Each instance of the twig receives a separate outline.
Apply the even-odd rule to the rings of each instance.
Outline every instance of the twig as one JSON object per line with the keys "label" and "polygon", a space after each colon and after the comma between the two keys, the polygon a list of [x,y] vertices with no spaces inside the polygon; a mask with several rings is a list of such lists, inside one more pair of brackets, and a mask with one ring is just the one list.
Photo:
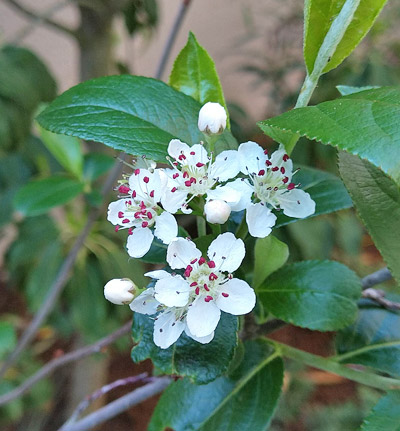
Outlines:
{"label": "twig", "polygon": [[72,0],[67,0],[51,7],[48,11],[41,15],[27,8],[16,0],[5,0],[6,3],[23,14],[28,18],[33,21],[29,27],[29,29],[24,29],[20,36],[15,40],[19,41],[26,36],[25,32],[29,33],[31,30],[33,28],[39,24],[43,23],[57,30],[68,34],[75,37],[78,35],[76,31],[57,22],[53,20],[49,17],[59,9],[63,7]]}
{"label": "twig", "polygon": [[116,340],[129,332],[131,327],[131,322],[127,322],[126,324],[114,332],[92,344],[81,348],[52,360],[45,365],[34,374],[26,380],[19,386],[11,391],[1,396],[0,397],[0,406],[5,404],[21,396],[29,390],[34,385],[60,367],[72,362],[80,360],[95,353],[100,352],[101,349],[111,344]]}
{"label": "twig", "polygon": [[138,375],[119,379],[102,387],[85,398],[78,406],[65,424],[64,427],[71,424],[76,422],[83,412],[88,408],[90,404],[109,392],[119,387],[140,382],[149,382],[153,380],[153,378],[149,378],[147,372]]}
{"label": "twig", "polygon": [[392,276],[388,268],[386,267],[377,271],[366,276],[361,280],[362,284],[362,289],[364,290],[369,288],[377,284],[390,280]]}
{"label": "twig", "polygon": [[[94,223],[102,212],[102,207],[94,208],[90,211],[87,222],[74,244],[68,255],[62,265],[53,284],[52,285],[44,302],[30,324],[21,337],[16,348],[9,356],[3,365],[0,370],[0,378],[4,375],[8,368],[17,360],[24,349],[33,339],[40,327],[52,310],[57,300],[68,280],[72,269],[78,254],[86,239]],[[105,181],[101,193],[103,198],[113,185],[120,174],[121,166],[119,162],[113,167]],[[122,154],[119,158],[123,159],[126,155]]]}
{"label": "twig", "polygon": [[165,69],[166,64],[170,55],[176,37],[181,26],[189,6],[192,0],[183,0],[171,30],[164,48],[163,53],[158,66],[155,76],[157,79],[161,79],[162,76]]}
{"label": "twig", "polygon": [[86,431],[112,418],[145,400],[161,392],[171,383],[172,379],[168,377],[162,377],[158,378],[153,378],[152,382],[129,393],[110,403],[73,424],[64,424],[58,431]]}
{"label": "twig", "polygon": [[370,288],[363,290],[362,297],[365,298],[370,299],[372,300],[383,307],[389,310],[393,310],[395,311],[400,310],[400,303],[394,302],[386,299],[385,297],[385,293],[384,291],[371,288]]}

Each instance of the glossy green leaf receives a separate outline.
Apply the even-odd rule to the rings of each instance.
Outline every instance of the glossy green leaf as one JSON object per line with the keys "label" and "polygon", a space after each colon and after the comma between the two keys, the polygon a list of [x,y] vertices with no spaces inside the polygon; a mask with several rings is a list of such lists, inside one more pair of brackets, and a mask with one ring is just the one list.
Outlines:
{"label": "glossy green leaf", "polygon": [[92,181],[96,180],[102,175],[106,173],[114,165],[115,159],[112,157],[102,153],[92,153],[84,155],[84,162],[83,173],[85,180]]}
{"label": "glossy green leaf", "polygon": [[361,308],[358,317],[355,323],[351,326],[340,331],[336,339],[337,348],[341,362],[359,364],[365,365],[390,374],[396,377],[400,377],[400,314],[383,309],[374,307]]}
{"label": "glossy green leaf", "polygon": [[[346,1],[344,0],[306,0],[305,7],[304,55],[306,65],[309,75],[312,72],[318,53],[327,33],[331,27],[333,21],[339,13]],[[387,0],[361,0],[352,20],[329,62],[325,68],[324,73],[328,72],[338,66],[354,49],[364,37],[372,26]]]}
{"label": "glossy green leaf", "polygon": [[[198,112],[202,106],[192,98],[175,90],[162,82],[149,78],[125,75],[104,77],[85,82],[74,87],[62,94],[39,115],[38,121],[41,126],[51,131],[103,143],[113,148],[135,155],[145,155],[150,159],[165,162],[168,144],[171,139],[177,138],[191,145],[198,143],[204,138],[197,126]],[[215,145],[218,150],[237,147],[237,143],[226,129]]]}
{"label": "glossy green leaf", "polygon": [[267,429],[275,409],[280,393],[283,380],[283,364],[281,359],[271,356],[272,351],[265,341],[257,340],[245,344],[245,356],[240,366],[228,377],[222,377],[206,385],[195,385],[187,379],[179,380],[171,384],[163,394],[155,410],[148,431],[163,431],[171,428],[177,431],[223,431],[263,431]]}
{"label": "glossy green leaf", "polygon": [[237,343],[237,332],[238,326],[237,317],[229,314],[222,313],[220,321],[215,332],[214,340],[207,344],[202,344],[195,341],[190,338],[183,333],[175,344],[167,349],[161,349],[154,344],[153,339],[153,335],[154,319],[148,316],[134,312],[132,331],[133,340],[138,343],[132,350],[132,358],[135,363],[151,357],[154,364],[158,369],[167,374],[177,374],[183,376],[187,376],[197,383],[202,384],[207,383],[217,378],[227,370],[233,357]]}
{"label": "glossy green leaf", "polygon": [[363,431],[400,431],[400,391],[389,391],[386,395],[382,397],[362,424],[361,429]]}
{"label": "glossy green leaf", "polygon": [[42,214],[54,207],[67,203],[82,192],[83,188],[83,184],[74,179],[58,176],[55,176],[30,182],[19,190],[15,197],[14,201],[15,209],[25,215],[30,216]]}
{"label": "glossy green leaf", "polygon": [[354,272],[342,264],[332,261],[304,261],[285,266],[270,276],[257,290],[258,299],[265,308],[278,318],[292,324],[314,330],[327,331],[339,329],[353,322],[357,313],[357,301],[360,297],[361,291],[361,282]]}
{"label": "glossy green leaf", "polygon": [[360,92],[367,90],[376,89],[381,88],[378,86],[366,86],[360,87],[341,85],[337,85],[336,87],[339,92],[342,96],[344,96]]}
{"label": "glossy green leaf", "polygon": [[255,252],[254,269],[252,287],[256,290],[266,278],[285,264],[289,256],[289,250],[287,245],[272,235],[270,235],[264,238],[257,239],[255,246]]}
{"label": "glossy green leaf", "polygon": [[[208,102],[217,102],[224,107],[228,116],[228,110],[225,101],[221,84],[213,60],[207,52],[197,41],[193,33],[189,32],[188,40],[186,45],[179,54],[175,60],[169,81],[170,85],[177,90],[195,99],[203,105]],[[229,115],[226,126],[229,128]]]}
{"label": "glossy green leaf", "polygon": [[344,153],[339,153],[339,169],[346,186],[352,198],[358,213],[366,226],[376,246],[379,250],[396,280],[400,283],[400,191],[398,186],[386,175],[379,169],[355,156]]}
{"label": "glossy green leaf", "polygon": [[400,123],[398,119],[400,115],[400,87],[383,87],[378,89],[374,89],[351,94],[332,101],[325,102],[315,106],[295,109],[274,118],[258,123],[261,128],[268,135],[269,131],[277,129],[297,133],[310,139],[334,146],[364,158],[379,167],[396,181],[400,183]]}
{"label": "glossy green leaf", "polygon": [[71,173],[79,179],[82,179],[83,167],[83,156],[81,143],[79,139],[69,136],[55,134],[46,130],[39,126],[38,127],[42,141],[46,147],[54,157],[67,171]]}
{"label": "glossy green leaf", "polygon": [[[294,182],[301,184],[300,188],[310,194],[316,205],[316,209],[314,214],[309,218],[324,214],[334,212],[343,209],[348,208],[352,206],[352,201],[343,184],[340,178],[332,174],[315,169],[303,166],[297,166],[300,170],[293,178]],[[278,213],[275,227],[279,227],[297,221],[298,219],[285,216],[283,213]]]}

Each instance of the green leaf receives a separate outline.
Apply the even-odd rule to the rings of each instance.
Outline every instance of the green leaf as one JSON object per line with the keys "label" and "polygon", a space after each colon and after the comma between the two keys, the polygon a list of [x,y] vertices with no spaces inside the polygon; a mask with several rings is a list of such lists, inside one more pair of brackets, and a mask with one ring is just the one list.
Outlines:
{"label": "green leaf", "polygon": [[270,347],[262,339],[245,343],[245,356],[240,366],[228,377],[222,377],[206,385],[195,385],[187,379],[179,380],[171,384],[163,394],[155,410],[148,431],[162,431],[168,428],[172,428],[176,431],[220,431],[224,430],[235,431],[263,431],[267,429],[273,415],[280,393],[283,381],[283,364],[281,359],[274,356]]}
{"label": "green leaf", "polygon": [[114,165],[115,159],[112,157],[102,153],[92,153],[84,155],[84,162],[83,173],[85,180],[91,182],[97,179],[102,175],[106,173]]}
{"label": "green leaf", "polygon": [[[104,77],[85,82],[74,87],[62,94],[40,114],[37,120],[41,126],[51,131],[103,143],[113,148],[135,155],[146,155],[149,159],[165,162],[168,144],[171,139],[177,138],[191,145],[200,142],[204,135],[198,130],[197,119],[201,105],[192,98],[175,90],[162,82],[149,78],[125,75]],[[216,144],[218,151],[227,147],[235,148],[237,143],[226,129]]]}
{"label": "green leaf", "polygon": [[379,250],[396,280],[400,283],[400,191],[398,186],[387,176],[379,169],[367,162],[362,160],[357,157],[344,153],[339,153],[339,169],[346,186],[352,198],[358,213],[366,226],[376,246]]}
{"label": "green leaf", "polygon": [[48,131],[39,126],[38,127],[40,136],[45,146],[60,164],[62,166],[68,171],[79,179],[82,179],[83,167],[83,156],[81,143],[79,139],[68,136],[55,134]]}
{"label": "green leaf", "polygon": [[60,176],[54,176],[48,178],[30,182],[19,190],[15,197],[14,201],[15,209],[25,215],[30,216],[37,215],[45,213],[52,208],[66,203],[81,193],[83,189],[83,184],[73,179]]}
{"label": "green leaf", "polygon": [[258,123],[262,130],[267,134],[276,129],[293,132],[352,153],[368,160],[393,178],[396,182],[400,183],[400,123],[397,121],[400,115],[400,87],[383,87],[382,88],[364,91],[348,95],[335,100],[322,103],[315,106],[295,109],[274,118]]}
{"label": "green leaf", "polygon": [[289,256],[289,250],[287,245],[272,235],[266,237],[261,239],[257,239],[255,246],[255,256],[253,280],[252,286],[256,290],[266,278],[285,264]]}
{"label": "green leaf", "polygon": [[[312,72],[318,53],[327,33],[331,27],[333,21],[339,13],[345,3],[345,0],[307,0],[305,4],[304,56],[309,75]],[[349,55],[365,36],[375,21],[387,0],[361,0],[352,20],[329,62],[323,71],[325,73],[335,68]]]}
{"label": "green leaf", "polygon": [[[228,110],[225,101],[221,84],[213,61],[208,53],[197,41],[193,33],[189,32],[188,40],[186,45],[181,51],[175,60],[169,80],[169,84],[177,90],[195,99],[203,105],[208,102],[217,102],[224,107],[228,116]],[[229,115],[226,123],[229,129]]]}
{"label": "green leaf", "polygon": [[214,339],[209,344],[202,344],[195,341],[190,338],[183,333],[175,344],[167,349],[161,349],[153,343],[153,334],[154,320],[148,316],[137,313],[134,313],[132,330],[133,340],[138,343],[132,350],[132,358],[134,362],[138,362],[150,358],[158,369],[167,374],[177,374],[183,376],[188,376],[197,383],[202,384],[207,383],[217,378],[227,370],[233,357],[237,343],[237,330],[238,328],[237,317],[223,312],[215,333]]}
{"label": "green leaf", "polygon": [[363,431],[400,431],[400,391],[390,391],[384,396],[383,396],[362,424],[361,429]]}
{"label": "green leaf", "polygon": [[339,329],[353,322],[357,313],[357,301],[360,297],[361,291],[361,284],[359,279],[353,271],[338,262],[330,261],[305,261],[287,265],[274,273],[265,281],[257,291],[258,299],[262,302],[263,306],[278,318],[295,325],[308,328],[314,330],[327,331]]}
{"label": "green leaf", "polygon": [[[316,204],[316,208],[315,213],[309,218],[324,214],[334,212],[343,209],[348,208],[352,206],[352,201],[343,184],[341,179],[332,174],[304,166],[297,166],[301,170],[293,177],[293,181],[301,184],[301,189],[309,193]],[[283,213],[278,213],[275,228],[292,223],[297,221],[298,219],[285,216]]]}
{"label": "green leaf", "polygon": [[8,322],[4,321],[0,321],[0,360],[4,359],[4,356],[15,348],[17,340],[16,332],[12,324]]}
{"label": "green leaf", "polygon": [[374,307],[361,308],[356,322],[351,326],[342,330],[338,334],[336,343],[339,354],[338,358],[341,362],[365,365],[390,374],[396,377],[400,377],[400,314],[383,309]]}
{"label": "green leaf", "polygon": [[339,92],[342,96],[344,96],[372,89],[377,89],[381,87],[377,86],[366,86],[360,87],[341,85],[337,85],[336,87]]}

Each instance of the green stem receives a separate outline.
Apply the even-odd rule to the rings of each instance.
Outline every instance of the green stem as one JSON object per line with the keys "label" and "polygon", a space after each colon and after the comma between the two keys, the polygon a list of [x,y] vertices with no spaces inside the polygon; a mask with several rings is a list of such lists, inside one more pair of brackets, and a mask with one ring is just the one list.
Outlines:
{"label": "green stem", "polygon": [[400,390],[400,380],[389,378],[366,372],[354,370],[329,359],[325,358],[306,352],[297,349],[268,339],[267,341],[274,346],[277,351],[283,356],[305,364],[312,367],[333,373],[362,384],[382,390]]}
{"label": "green stem", "polygon": [[197,225],[197,229],[198,237],[201,237],[206,235],[206,223],[205,219],[201,216],[197,216],[196,219]]}
{"label": "green stem", "polygon": [[360,355],[376,349],[378,348],[399,347],[400,343],[398,340],[397,341],[385,342],[378,345],[374,345],[366,346],[360,348],[340,355],[338,355],[331,357],[331,360],[339,362],[346,360],[352,357]]}
{"label": "green stem", "polygon": [[236,232],[236,237],[238,238],[242,238],[240,239],[245,240],[248,233],[248,228],[245,215],[242,219],[242,220]]}

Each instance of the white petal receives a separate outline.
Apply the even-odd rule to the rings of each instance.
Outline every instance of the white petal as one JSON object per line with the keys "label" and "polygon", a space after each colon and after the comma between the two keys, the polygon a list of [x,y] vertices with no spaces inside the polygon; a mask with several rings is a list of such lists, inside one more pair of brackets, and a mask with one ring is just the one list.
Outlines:
{"label": "white petal", "polygon": [[209,246],[207,254],[210,260],[214,261],[217,268],[221,271],[233,272],[239,267],[245,255],[245,247],[243,242],[241,239],[237,239],[232,233],[226,231],[226,233],[219,235]]}
{"label": "white petal", "polygon": [[221,188],[228,187],[235,190],[235,195],[231,194],[226,189],[227,196],[229,200],[224,199],[231,207],[232,211],[240,211],[245,209],[251,202],[251,197],[253,193],[253,188],[246,179],[239,178],[231,182],[229,182],[226,186],[222,186]]}
{"label": "white petal", "polygon": [[167,256],[166,260],[172,269],[178,269],[185,268],[189,265],[192,260],[197,259],[201,257],[201,252],[197,249],[195,244],[191,241],[183,238],[177,238],[169,244],[167,251]]}
{"label": "white petal", "polygon": [[138,227],[133,230],[132,234],[128,236],[127,245],[127,250],[129,255],[134,258],[139,258],[144,256],[149,250],[151,246],[153,239],[153,234],[149,228],[144,228]]}
{"label": "white petal", "polygon": [[171,140],[168,146],[168,154],[175,159],[177,159],[182,152],[185,152],[190,151],[190,147],[185,143],[177,139],[172,139],[174,140]]}
{"label": "white petal", "polygon": [[187,325],[190,331],[194,336],[199,337],[205,337],[210,335],[214,331],[218,324],[220,317],[221,312],[213,300],[207,302],[204,300],[205,296],[199,296],[192,304],[188,311],[187,316]]}
{"label": "white petal", "polygon": [[272,230],[271,228],[275,225],[276,220],[276,216],[264,205],[260,203],[255,204],[251,204],[246,210],[246,219],[250,235],[254,237],[264,238],[270,234]]}
{"label": "white petal", "polygon": [[214,331],[210,334],[208,336],[202,337],[197,337],[192,334],[187,326],[186,325],[185,330],[186,335],[187,335],[194,340],[201,343],[202,344],[206,344],[210,342],[214,337]]}
{"label": "white petal", "polygon": [[161,348],[165,349],[169,347],[176,342],[185,328],[185,324],[179,320],[176,320],[175,314],[171,311],[166,311],[158,316],[154,324],[154,330],[153,335],[154,343]]}
{"label": "white petal", "polygon": [[[161,202],[164,209],[170,213],[175,213],[182,208],[182,205],[186,202],[187,196],[187,192],[179,190],[171,191],[170,185],[168,185],[168,188],[164,190],[164,192],[161,198]],[[178,182],[176,186],[179,186]]]}
{"label": "white petal", "polygon": [[[221,310],[234,315],[240,315],[249,313],[254,308],[256,301],[256,297],[253,289],[244,281],[239,279],[234,278],[219,287],[219,295],[216,300],[216,304]],[[225,296],[221,294],[225,292]]]}
{"label": "white petal", "polygon": [[314,214],[315,210],[315,203],[312,199],[310,195],[306,192],[300,189],[294,189],[290,191],[281,195],[279,202],[284,214],[290,217],[304,218]]}
{"label": "white petal", "polygon": [[285,175],[289,178],[289,182],[291,180],[293,168],[293,164],[292,160],[288,158],[285,162],[282,158],[287,154],[285,149],[281,144],[279,148],[279,149],[272,153],[270,158],[270,162],[272,163],[271,167],[276,166],[285,168]]}
{"label": "white petal", "polygon": [[157,313],[157,308],[160,304],[154,297],[154,288],[148,288],[132,301],[129,306],[130,306],[131,310],[142,314],[146,314],[151,315]]}
{"label": "white petal", "polygon": [[155,298],[161,303],[169,307],[182,307],[186,305],[188,301],[190,288],[189,284],[180,276],[172,276],[166,277],[158,280],[155,285]]}
{"label": "white petal", "polygon": [[108,209],[107,220],[111,222],[114,225],[120,225],[124,227],[128,227],[132,226],[134,222],[132,221],[129,223],[122,223],[122,221],[127,217],[122,217],[122,218],[118,215],[121,211],[123,214],[126,210],[126,203],[127,199],[120,199],[120,200],[112,202],[109,204]]}
{"label": "white petal", "polygon": [[216,158],[214,163],[212,167],[212,171],[211,175],[214,179],[218,178],[221,183],[235,177],[239,173],[240,169],[239,156],[238,152],[234,150],[228,150],[220,153]]}
{"label": "white petal", "polygon": [[252,173],[258,173],[261,169],[265,169],[265,162],[267,158],[262,147],[256,143],[249,140],[248,142],[240,144],[238,149],[241,171],[241,172],[245,174]]}
{"label": "white petal", "polygon": [[[160,202],[162,188],[161,185],[161,179],[158,170],[151,172],[146,169],[141,169],[137,175],[134,174],[130,176],[129,181],[129,185],[132,191],[135,191],[137,199],[142,199],[146,201],[151,200],[149,201]],[[152,193],[153,197],[150,196]]]}
{"label": "white petal", "polygon": [[154,279],[160,279],[171,276],[171,274],[166,271],[162,270],[153,270],[155,271],[151,271],[144,274],[144,276],[150,277]]}
{"label": "white petal", "polygon": [[165,244],[169,244],[178,234],[178,226],[176,220],[174,216],[167,212],[164,212],[156,218],[154,235],[158,238]]}
{"label": "white petal", "polygon": [[203,146],[204,145],[196,144],[191,147],[190,146],[188,152],[185,152],[185,156],[187,157],[187,163],[191,165],[195,165],[196,163],[200,163],[207,164],[209,160],[208,161],[208,156],[207,152]]}

